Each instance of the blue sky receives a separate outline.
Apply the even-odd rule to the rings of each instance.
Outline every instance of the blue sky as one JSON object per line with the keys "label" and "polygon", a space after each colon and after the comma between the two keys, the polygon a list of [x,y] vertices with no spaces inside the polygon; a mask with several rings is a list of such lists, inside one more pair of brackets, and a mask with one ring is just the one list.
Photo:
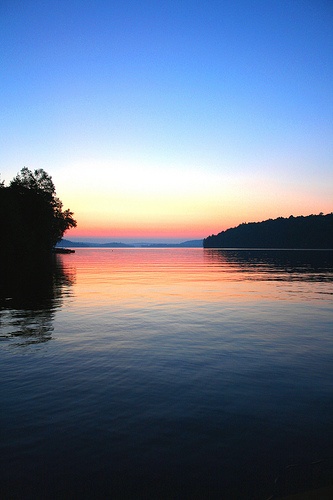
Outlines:
{"label": "blue sky", "polygon": [[332,211],[333,189],[333,2],[321,0],[259,1],[99,1],[29,1],[3,0],[0,5],[1,78],[0,83],[0,177],[7,182],[24,166],[31,169],[43,168],[52,175],[59,196],[75,213],[79,227],[67,234],[68,238],[99,237],[120,240],[170,238],[177,240],[203,237],[239,223],[284,216]]}

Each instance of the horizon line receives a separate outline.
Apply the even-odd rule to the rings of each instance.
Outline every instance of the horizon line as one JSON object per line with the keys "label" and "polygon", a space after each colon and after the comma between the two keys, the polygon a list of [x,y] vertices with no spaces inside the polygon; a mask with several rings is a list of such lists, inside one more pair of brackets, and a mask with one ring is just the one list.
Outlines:
{"label": "horizon line", "polygon": [[66,235],[61,239],[77,243],[98,243],[102,244],[109,243],[114,243],[137,244],[152,244],[156,243],[175,244],[181,243],[189,241],[203,241],[204,237],[200,238],[194,237],[195,238],[187,237],[181,238],[177,237],[161,238],[160,237],[152,238],[151,237],[143,238],[128,237],[119,239],[114,237],[75,237],[71,238],[70,236],[67,237]]}

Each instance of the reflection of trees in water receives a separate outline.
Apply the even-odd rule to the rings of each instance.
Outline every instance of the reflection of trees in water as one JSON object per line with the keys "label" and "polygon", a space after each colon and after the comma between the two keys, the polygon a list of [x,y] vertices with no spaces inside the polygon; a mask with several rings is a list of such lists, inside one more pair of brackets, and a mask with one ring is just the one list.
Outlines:
{"label": "reflection of trees in water", "polygon": [[70,293],[70,289],[75,280],[75,270],[63,266],[61,258],[55,256],[48,263],[32,262],[21,264],[17,262],[11,264],[1,271],[0,296],[0,312],[1,336],[2,340],[15,338],[20,341],[15,345],[24,345],[44,342],[50,340],[52,335],[54,314],[56,309],[60,307],[64,293]]}
{"label": "reflection of trees in water", "polygon": [[333,251],[329,250],[243,250],[204,249],[204,253],[208,261],[214,264],[224,266],[228,265],[232,266],[235,271],[247,273],[255,280],[255,275],[262,277],[262,273],[274,273],[279,275],[281,279],[291,279],[294,274],[298,279],[307,280],[333,280]]}

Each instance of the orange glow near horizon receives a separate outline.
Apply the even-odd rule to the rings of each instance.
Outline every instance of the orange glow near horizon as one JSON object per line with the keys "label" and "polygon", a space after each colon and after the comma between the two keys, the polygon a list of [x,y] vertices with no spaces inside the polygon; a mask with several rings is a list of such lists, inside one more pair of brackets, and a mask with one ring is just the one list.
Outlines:
{"label": "orange glow near horizon", "polygon": [[65,238],[71,239],[72,236],[77,239],[82,238],[111,238],[112,240],[126,238],[141,239],[185,239],[201,239],[208,236],[207,231],[214,228],[205,221],[194,222],[188,221],[183,222],[175,220],[167,221],[161,221],[151,220],[134,222],[125,220],[106,223],[100,220],[96,224],[89,220],[82,219],[78,224],[78,227],[67,232]]}
{"label": "orange glow near horizon", "polygon": [[[132,217],[127,217],[107,213],[102,217],[93,212],[90,216],[75,209],[74,216],[78,223],[77,227],[65,233],[64,238],[69,239],[91,239],[99,238],[111,241],[120,241],[124,239],[147,239],[151,240],[158,239],[183,240],[202,239],[212,234],[216,234],[229,228],[235,227],[244,222],[258,222],[270,218],[285,217],[311,214],[320,212],[319,210],[297,211],[286,208],[282,213],[277,210],[264,215],[264,211],[249,210],[247,214],[237,213],[231,214],[218,212],[215,216],[211,213],[204,217],[196,219],[194,214],[188,217],[184,214],[169,217],[145,217],[139,214]],[[323,212],[329,213],[329,209]]]}
{"label": "orange glow near horizon", "polygon": [[273,183],[268,174],[261,171],[232,175],[195,169],[178,171],[171,168],[164,170],[143,165],[119,164],[111,170],[106,164],[97,162],[93,167],[83,164],[74,176],[77,180],[74,186],[69,184],[64,170],[56,181],[60,198],[64,203],[64,208],[71,207],[79,226],[65,234],[65,239],[101,238],[113,241],[125,239],[175,239],[179,240],[200,239],[246,222],[258,222],[271,218],[305,215],[331,211],[331,202],[329,197],[313,190],[312,186],[305,184],[301,193],[294,184],[285,185],[283,178]]}

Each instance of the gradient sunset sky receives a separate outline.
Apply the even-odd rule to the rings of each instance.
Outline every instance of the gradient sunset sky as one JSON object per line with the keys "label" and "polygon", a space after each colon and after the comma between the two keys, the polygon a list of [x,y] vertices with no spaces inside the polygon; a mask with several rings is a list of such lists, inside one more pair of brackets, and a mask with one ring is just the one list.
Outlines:
{"label": "gradient sunset sky", "polygon": [[103,238],[109,241],[158,240],[168,238],[177,241],[202,238],[241,223],[292,215],[304,215],[333,211],[333,2],[329,0],[298,0],[142,1],[2,0],[0,4],[0,178],[7,183],[25,166],[32,170],[42,168],[52,176],[59,198],[74,211],[79,226],[64,236],[72,240]]}

